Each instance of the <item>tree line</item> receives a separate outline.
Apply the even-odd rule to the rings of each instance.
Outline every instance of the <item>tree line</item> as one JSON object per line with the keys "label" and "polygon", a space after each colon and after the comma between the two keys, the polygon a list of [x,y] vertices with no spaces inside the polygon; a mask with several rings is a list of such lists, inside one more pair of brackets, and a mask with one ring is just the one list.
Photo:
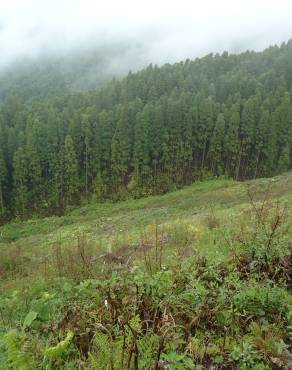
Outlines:
{"label": "tree line", "polygon": [[115,80],[103,87],[91,91],[70,94],[29,102],[18,96],[9,96],[0,109],[0,220],[4,222],[14,217],[25,218],[35,215],[62,214],[68,206],[79,203],[85,199],[115,200],[161,193],[193,182],[205,176],[227,176],[241,180],[272,175],[291,169],[292,162],[292,40],[259,53],[250,51],[240,54],[210,54],[202,58],[159,67],[151,65],[137,73],[130,73],[124,79]]}

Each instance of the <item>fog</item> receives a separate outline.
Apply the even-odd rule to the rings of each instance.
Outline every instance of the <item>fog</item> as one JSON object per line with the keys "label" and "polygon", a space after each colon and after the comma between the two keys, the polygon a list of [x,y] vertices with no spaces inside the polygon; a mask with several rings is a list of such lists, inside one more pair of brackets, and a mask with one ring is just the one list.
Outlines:
{"label": "fog", "polygon": [[[120,44],[128,45],[129,51],[122,59],[129,69],[141,64],[173,62],[188,58],[194,58],[212,52],[238,52],[248,49],[260,50],[273,44],[285,41],[292,37],[292,1],[286,0],[270,1],[232,0],[186,0],[174,1],[150,0],[146,1],[123,0],[105,0],[0,0],[0,66],[6,65],[16,60],[21,61],[23,57],[35,57],[45,54],[64,55],[69,52]],[[118,64],[120,58],[116,57],[112,64]]]}

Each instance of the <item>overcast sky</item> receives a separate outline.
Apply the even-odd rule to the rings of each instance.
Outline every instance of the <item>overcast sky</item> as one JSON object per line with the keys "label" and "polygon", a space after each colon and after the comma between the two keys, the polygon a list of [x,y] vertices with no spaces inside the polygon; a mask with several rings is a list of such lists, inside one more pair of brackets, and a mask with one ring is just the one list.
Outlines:
{"label": "overcast sky", "polygon": [[153,63],[172,62],[187,58],[193,58],[211,52],[221,52],[225,50],[236,52],[247,49],[262,49],[272,44],[280,43],[292,37],[292,0],[165,0],[11,0],[0,0],[0,63],[4,64],[22,55],[34,55],[46,51],[66,51],[77,46],[94,45],[98,46],[122,41],[136,44],[141,43],[145,51],[145,58]]}

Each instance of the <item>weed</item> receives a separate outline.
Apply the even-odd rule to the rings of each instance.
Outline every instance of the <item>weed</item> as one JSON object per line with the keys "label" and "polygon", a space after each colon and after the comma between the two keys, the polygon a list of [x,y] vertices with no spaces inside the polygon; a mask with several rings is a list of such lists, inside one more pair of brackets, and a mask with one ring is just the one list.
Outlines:
{"label": "weed", "polygon": [[[219,181],[199,183],[189,189],[159,197],[116,204],[88,205],[56,221],[47,219],[20,225],[19,234],[26,235],[26,226],[30,231],[33,239],[18,239],[9,245],[0,245],[2,292],[0,299],[0,369],[12,368],[78,369],[218,369],[251,369],[258,370],[291,368],[291,328],[292,324],[291,271],[291,219],[289,215],[289,206],[272,199],[273,189],[268,196],[265,192],[243,193],[242,186]],[[33,228],[54,230],[53,223],[61,229],[63,237],[51,234],[52,240],[45,244]],[[221,203],[221,209],[216,205],[216,218],[208,221],[210,204]],[[3,229],[7,238],[12,231],[6,225]],[[83,228],[78,230],[72,226],[83,221]],[[226,204],[226,210],[222,204],[222,198]]]}

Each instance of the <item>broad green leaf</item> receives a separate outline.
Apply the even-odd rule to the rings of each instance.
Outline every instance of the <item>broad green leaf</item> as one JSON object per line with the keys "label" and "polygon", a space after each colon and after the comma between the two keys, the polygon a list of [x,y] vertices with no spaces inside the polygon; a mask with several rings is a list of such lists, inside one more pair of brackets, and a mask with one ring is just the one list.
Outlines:
{"label": "broad green leaf", "polygon": [[34,311],[30,311],[26,316],[23,323],[22,329],[24,330],[31,325],[33,321],[37,318],[38,313]]}

